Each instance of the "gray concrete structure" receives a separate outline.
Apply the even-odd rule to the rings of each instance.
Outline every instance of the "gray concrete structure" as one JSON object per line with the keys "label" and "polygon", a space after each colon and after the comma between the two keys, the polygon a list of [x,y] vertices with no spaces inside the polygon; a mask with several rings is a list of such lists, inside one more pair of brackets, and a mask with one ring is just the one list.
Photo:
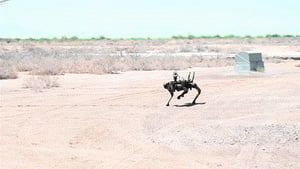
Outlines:
{"label": "gray concrete structure", "polygon": [[235,71],[239,72],[248,71],[264,71],[264,63],[262,60],[262,54],[258,52],[247,51],[245,52],[241,52],[236,55],[235,60]]}

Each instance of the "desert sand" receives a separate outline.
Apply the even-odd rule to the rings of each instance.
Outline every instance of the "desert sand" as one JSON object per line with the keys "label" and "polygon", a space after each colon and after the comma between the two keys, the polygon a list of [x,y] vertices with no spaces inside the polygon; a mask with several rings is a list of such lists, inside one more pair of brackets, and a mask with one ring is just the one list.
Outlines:
{"label": "desert sand", "polygon": [[194,89],[179,101],[174,97],[169,107],[165,106],[170,95],[163,87],[163,83],[172,80],[172,71],[132,71],[115,74],[96,75],[90,74],[68,74],[57,76],[59,87],[48,89],[38,92],[24,87],[24,79],[29,78],[29,73],[19,73],[19,79],[1,80],[0,131],[1,138],[0,145],[0,168],[300,168],[300,74],[299,61],[286,60],[279,63],[265,63],[266,72],[235,73],[232,66],[191,68],[187,70],[177,71],[181,76],[186,78],[189,71],[196,71],[195,81],[203,91],[194,106],[189,105],[197,93]]}

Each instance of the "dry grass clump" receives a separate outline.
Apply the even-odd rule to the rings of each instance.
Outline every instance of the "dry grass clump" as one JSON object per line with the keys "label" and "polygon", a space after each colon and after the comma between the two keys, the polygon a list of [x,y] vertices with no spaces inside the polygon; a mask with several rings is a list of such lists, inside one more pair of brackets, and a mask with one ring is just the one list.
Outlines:
{"label": "dry grass clump", "polygon": [[15,66],[16,70],[22,72],[27,71],[35,75],[60,75],[64,73],[62,68],[61,61],[62,58],[58,57],[57,59],[56,54],[58,53],[54,50],[44,50],[39,48],[35,48],[29,47],[31,48],[26,48],[23,50],[19,50],[3,53],[0,57],[4,60],[8,62],[13,64]]}
{"label": "dry grass clump", "polygon": [[49,58],[44,58],[37,61],[32,67],[31,73],[34,75],[60,75],[64,74],[64,71],[62,65],[61,59]]}
{"label": "dry grass clump", "polygon": [[44,89],[49,89],[55,87],[59,87],[58,81],[57,83],[58,78],[45,75],[47,76],[32,76],[24,81],[24,87],[27,88],[34,89],[32,90],[40,92]]}
{"label": "dry grass clump", "polygon": [[13,79],[17,78],[17,73],[14,67],[9,62],[0,60],[0,79]]}
{"label": "dry grass clump", "polygon": [[178,70],[188,68],[192,66],[189,62],[187,58],[183,57],[176,57],[170,56],[166,56],[164,57],[156,57],[142,58],[140,62],[141,66],[141,69],[139,70]]}
{"label": "dry grass clump", "polygon": [[128,71],[133,70],[141,71],[144,70],[148,71],[155,70],[178,70],[190,67],[191,65],[187,59],[183,57],[150,57],[128,56],[123,57],[119,56],[103,56],[105,57],[100,57],[88,59],[82,58],[77,59],[73,58],[65,59],[61,61],[63,66],[63,71],[67,73],[89,73],[100,74],[115,73]]}
{"label": "dry grass clump", "polygon": [[111,57],[103,57],[99,58],[93,58],[89,59],[81,58],[72,58],[64,59],[60,62],[62,62],[64,72],[69,73],[87,73],[98,74],[115,73],[119,71],[126,71],[125,65],[122,65],[122,63],[119,58]]}
{"label": "dry grass clump", "polygon": [[61,64],[61,59],[49,58],[38,58],[30,57],[26,57],[15,61],[10,61],[14,63],[18,71],[22,72],[27,71],[34,75],[60,75],[64,74],[64,72]]}

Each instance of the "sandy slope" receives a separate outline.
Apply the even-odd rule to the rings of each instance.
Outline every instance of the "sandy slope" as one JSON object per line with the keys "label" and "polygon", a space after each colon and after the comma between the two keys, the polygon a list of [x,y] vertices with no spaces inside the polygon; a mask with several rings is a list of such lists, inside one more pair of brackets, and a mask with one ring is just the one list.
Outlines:
{"label": "sandy slope", "polygon": [[[277,64],[267,63],[265,73],[246,73],[240,74],[234,73],[232,67],[207,68],[195,68],[196,74],[196,82],[200,85],[202,92],[196,106],[184,106],[191,101],[197,92],[193,90],[181,100],[172,99],[170,108],[165,106],[169,96],[168,92],[162,88],[162,83],[171,80],[172,71],[130,72],[108,75],[69,74],[62,76],[58,76],[60,87],[37,92],[21,87],[28,75],[22,73],[17,80],[1,80],[1,119],[0,164],[1,168],[300,168],[299,158],[300,154],[300,68],[295,66],[298,62],[293,61]],[[182,71],[178,73],[185,77],[188,71]]]}

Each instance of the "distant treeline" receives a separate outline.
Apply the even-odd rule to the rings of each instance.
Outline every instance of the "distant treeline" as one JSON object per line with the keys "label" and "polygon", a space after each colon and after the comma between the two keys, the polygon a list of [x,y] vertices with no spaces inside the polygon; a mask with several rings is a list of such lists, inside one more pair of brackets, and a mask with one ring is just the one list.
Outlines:
{"label": "distant treeline", "polygon": [[143,38],[142,37],[136,38],[108,38],[103,36],[87,38],[79,38],[76,36],[66,37],[68,36],[63,36],[59,38],[55,37],[51,38],[43,38],[45,37],[39,38],[27,38],[23,39],[19,38],[0,38],[0,41],[4,41],[11,42],[24,40],[35,41],[68,41],[87,40],[105,40],[103,39],[111,40],[111,39],[115,40],[134,39],[189,39],[208,38],[265,38],[263,37],[268,38],[287,37],[300,37],[300,35],[292,35],[288,34],[284,35],[277,34],[257,35],[258,36],[247,35],[243,36],[235,35],[222,35],[216,34],[218,35],[202,35],[198,36],[192,35],[185,36],[179,35],[174,35],[169,38],[149,38],[151,37]]}
{"label": "distant treeline", "polygon": [[300,35],[291,35],[289,34],[285,35],[275,34],[259,35],[255,36],[249,35],[242,36],[230,34],[231,35],[223,35],[223,36],[218,34],[216,35],[206,35],[196,36],[192,35],[184,36],[181,35],[175,36],[170,37],[173,39],[189,39],[206,38],[259,38],[268,37],[266,38],[273,37],[300,37]]}

